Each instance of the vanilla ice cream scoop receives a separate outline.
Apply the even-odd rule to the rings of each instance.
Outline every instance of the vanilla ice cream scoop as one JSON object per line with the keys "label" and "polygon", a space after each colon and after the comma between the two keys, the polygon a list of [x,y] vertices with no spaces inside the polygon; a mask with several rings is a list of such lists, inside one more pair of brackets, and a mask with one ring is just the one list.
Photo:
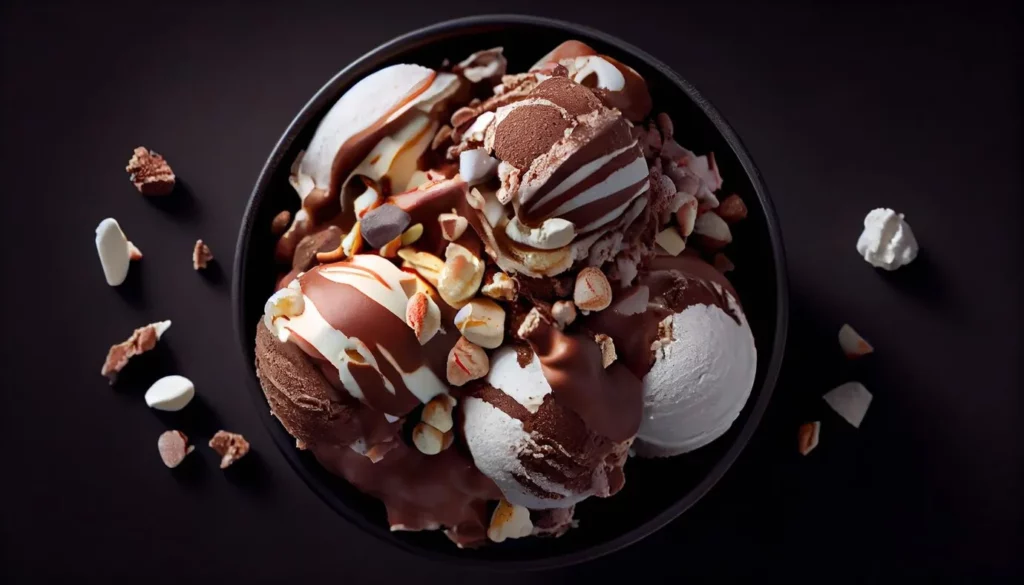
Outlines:
{"label": "vanilla ice cream scoop", "polygon": [[857,251],[870,265],[892,271],[912,262],[918,254],[918,244],[909,225],[904,219],[904,215],[887,208],[877,208],[868,213],[864,220],[864,229],[856,244]]}
{"label": "vanilla ice cream scoop", "polygon": [[[525,348],[505,346],[494,352],[486,382],[461,401],[463,435],[476,467],[495,483],[510,503],[536,510],[568,508],[592,495],[603,497],[617,492],[623,485],[622,467],[632,436],[625,440],[614,440],[597,433],[576,412],[558,400],[558,395],[563,389],[554,389],[545,372],[551,366],[542,364],[542,359]],[[585,364],[603,374],[599,363],[595,364],[586,355],[573,360]],[[567,345],[564,353],[574,353],[575,346]],[[555,386],[564,382],[554,375]],[[595,392],[595,400],[600,400],[600,392]]]}
{"label": "vanilla ice cream scoop", "polygon": [[[744,407],[753,385],[756,368],[756,351],[751,331],[731,286],[723,276],[702,260],[690,255],[657,257],[640,280],[640,285],[620,294],[616,303],[601,313],[586,318],[587,326],[612,337],[620,359],[634,374],[643,379],[643,414],[634,447],[638,455],[651,457],[670,456],[688,452],[708,444],[726,432]],[[638,314],[638,304],[646,301],[646,310]]]}

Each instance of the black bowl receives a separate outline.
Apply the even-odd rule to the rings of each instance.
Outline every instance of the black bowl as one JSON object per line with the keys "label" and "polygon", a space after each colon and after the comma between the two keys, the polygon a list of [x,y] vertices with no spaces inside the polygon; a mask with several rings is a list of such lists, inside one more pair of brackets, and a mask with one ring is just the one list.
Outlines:
{"label": "black bowl", "polygon": [[724,437],[691,454],[662,460],[631,459],[626,465],[627,483],[622,492],[609,499],[590,498],[576,508],[580,526],[558,539],[523,539],[476,550],[459,550],[440,533],[390,533],[382,505],[323,469],[312,456],[295,448],[295,442],[270,413],[254,373],[249,377],[247,389],[269,431],[291,465],[331,508],[372,536],[429,559],[513,570],[551,568],[593,559],[637,541],[672,521],[704,495],[725,473],[753,433],[767,405],[782,361],[788,318],[788,301],[783,246],[775,215],[759,173],[738,138],[714,108],[691,85],[649,54],[606,34],[570,23],[525,16],[487,16],[461,19],[430,26],[388,42],[349,65],[325,85],[300,112],[274,148],[256,184],[244,216],[237,245],[233,284],[235,324],[248,368],[253,369],[255,329],[275,281],[270,230],[271,219],[283,209],[297,210],[299,200],[287,181],[290,165],[299,150],[308,144],[322,116],[355,81],[384,66],[407,61],[437,68],[445,58],[459,59],[477,50],[503,45],[512,72],[525,71],[534,61],[565,39],[578,39],[636,69],[648,82],[657,111],[667,111],[674,120],[679,143],[699,153],[714,151],[728,192],[739,193],[747,204],[750,216],[734,229],[735,242],[728,251],[738,268],[731,276],[746,311],[760,355],[753,393],[738,420]]}

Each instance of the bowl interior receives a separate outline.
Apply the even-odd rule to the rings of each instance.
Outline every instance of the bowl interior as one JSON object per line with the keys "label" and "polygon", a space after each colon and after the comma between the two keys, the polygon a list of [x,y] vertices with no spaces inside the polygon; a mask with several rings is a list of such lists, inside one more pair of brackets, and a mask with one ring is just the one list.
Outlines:
{"label": "bowl interior", "polygon": [[253,363],[254,332],[276,277],[271,260],[274,240],[270,235],[270,221],[281,209],[297,210],[299,200],[287,181],[290,163],[311,138],[322,116],[345,90],[366,74],[386,65],[407,61],[437,68],[445,58],[456,61],[477,50],[503,45],[511,73],[523,71],[558,43],[575,37],[635,68],[648,82],[657,110],[671,114],[678,142],[699,154],[714,151],[724,179],[723,194],[738,193],[748,205],[749,218],[734,228],[734,243],[727,252],[738,268],[729,275],[739,293],[756,340],[759,362],[754,389],[744,411],[728,433],[714,443],[689,455],[657,460],[632,459],[626,464],[627,484],[620,494],[608,499],[591,498],[577,507],[578,528],[557,539],[523,539],[477,550],[459,550],[440,533],[389,533],[382,505],[321,468],[311,455],[294,449],[294,441],[269,413],[254,373],[247,384],[273,437],[295,468],[331,507],[370,533],[403,548],[441,560],[502,565],[517,564],[521,568],[550,567],[592,558],[633,542],[659,528],[695,502],[725,472],[751,434],[767,402],[781,358],[785,311],[781,249],[772,211],[755,170],[738,142],[713,110],[689,86],[653,59],[603,34],[570,25],[534,19],[505,17],[451,22],[405,36],[367,55],[337,76],[305,107],[271,156],[255,190],[240,235],[235,278],[236,319],[248,365]]}

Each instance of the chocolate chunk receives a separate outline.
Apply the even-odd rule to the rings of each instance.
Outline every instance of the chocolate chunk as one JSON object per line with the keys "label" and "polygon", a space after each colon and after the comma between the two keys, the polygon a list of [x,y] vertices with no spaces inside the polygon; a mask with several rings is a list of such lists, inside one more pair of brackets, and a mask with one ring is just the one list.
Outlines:
{"label": "chocolate chunk", "polygon": [[315,259],[318,252],[328,252],[336,249],[340,246],[342,239],[342,232],[337,226],[330,226],[323,230],[306,236],[299,242],[293,257],[292,266],[293,270],[304,271],[313,267],[316,263]]}
{"label": "chocolate chunk", "polygon": [[376,248],[380,248],[403,233],[411,221],[410,215],[395,205],[384,204],[368,212],[360,221],[360,232],[365,242]]}
{"label": "chocolate chunk", "polygon": [[137,147],[126,168],[131,180],[140,193],[149,196],[160,196],[170,194],[173,190],[176,178],[170,166],[162,156],[143,147]]}

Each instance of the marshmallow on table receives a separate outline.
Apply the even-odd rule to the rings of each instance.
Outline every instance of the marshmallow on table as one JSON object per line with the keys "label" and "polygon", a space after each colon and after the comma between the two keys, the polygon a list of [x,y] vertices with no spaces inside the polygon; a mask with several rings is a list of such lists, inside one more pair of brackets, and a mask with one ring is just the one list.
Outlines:
{"label": "marshmallow on table", "polygon": [[909,225],[904,219],[904,215],[887,208],[877,208],[868,213],[864,220],[864,229],[857,242],[856,249],[866,262],[873,266],[889,270],[895,270],[913,261],[918,254],[919,246]]}
{"label": "marshmallow on table", "polygon": [[123,283],[128,273],[131,257],[131,246],[116,220],[112,218],[103,219],[96,229],[96,236],[95,240],[98,254],[107,284],[111,286],[117,286]]}

